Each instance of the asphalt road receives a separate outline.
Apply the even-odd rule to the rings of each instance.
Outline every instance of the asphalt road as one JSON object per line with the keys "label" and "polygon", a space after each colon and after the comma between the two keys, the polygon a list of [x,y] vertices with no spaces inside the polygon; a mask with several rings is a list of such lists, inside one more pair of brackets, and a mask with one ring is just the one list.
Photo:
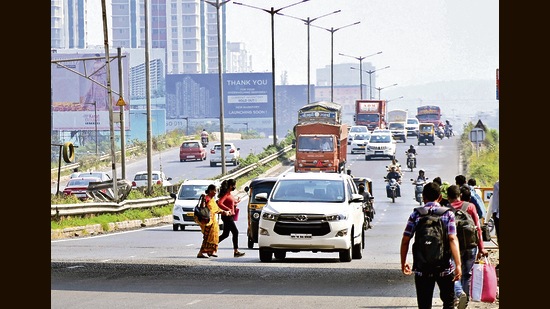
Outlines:
{"label": "asphalt road", "polygon": [[[414,207],[418,206],[414,199],[414,186],[405,180],[402,185],[402,196],[393,203],[385,195],[385,166],[389,164],[389,160],[364,161],[364,155],[356,154],[347,157],[354,176],[366,176],[373,180],[376,213],[373,223],[374,227],[366,231],[366,241],[363,258],[346,263],[339,262],[337,253],[314,253],[310,252],[288,253],[286,260],[263,263],[259,261],[257,246],[248,250],[246,236],[247,222],[244,216],[238,221],[240,250],[247,254],[243,257],[233,258],[230,238],[220,242],[219,258],[196,259],[202,236],[198,227],[192,227],[182,231],[172,231],[172,225],[166,225],[98,236],[51,241],[51,308],[127,308],[135,306],[157,308],[223,308],[416,308],[413,276],[403,276],[400,270],[399,249],[401,236],[408,216]],[[445,181],[452,182],[460,170],[457,149],[458,137],[435,142],[435,146],[418,146],[418,168],[424,168],[430,180],[439,175]],[[397,157],[403,164],[409,144],[398,143]],[[471,303],[469,308],[498,308],[498,304]],[[437,289],[434,294],[434,308],[441,306]],[[417,174],[416,168],[414,172],[405,172],[404,180]],[[246,210],[246,198],[238,206]]]}

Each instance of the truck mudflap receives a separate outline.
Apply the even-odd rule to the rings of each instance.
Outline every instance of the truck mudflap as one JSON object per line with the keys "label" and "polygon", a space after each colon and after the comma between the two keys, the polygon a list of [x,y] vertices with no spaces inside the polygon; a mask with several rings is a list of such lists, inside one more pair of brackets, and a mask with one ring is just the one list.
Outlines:
{"label": "truck mudflap", "polygon": [[130,192],[132,188],[131,182],[125,179],[118,179],[117,182],[117,191],[118,199],[114,199],[113,189],[113,185],[112,180],[109,180],[101,182],[90,182],[86,192],[87,197],[96,201],[108,202],[112,202],[118,200],[119,202],[125,200]]}

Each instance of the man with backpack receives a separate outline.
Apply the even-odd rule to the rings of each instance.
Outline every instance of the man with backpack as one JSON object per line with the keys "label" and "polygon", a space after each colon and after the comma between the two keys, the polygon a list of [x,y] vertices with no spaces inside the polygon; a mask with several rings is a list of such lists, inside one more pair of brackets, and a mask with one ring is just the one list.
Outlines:
{"label": "man with backpack", "polygon": [[488,256],[488,252],[484,248],[484,244],[482,238],[479,218],[475,207],[473,203],[469,203],[471,193],[468,185],[463,185],[460,187],[456,185],[450,185],[447,190],[447,196],[450,202],[450,206],[454,213],[460,252],[460,256],[462,268],[462,276],[460,280],[455,282],[455,301],[458,309],[462,309],[466,308],[469,298],[472,269],[476,259],[476,253],[478,258],[482,256]]}
{"label": "man with backpack", "polygon": [[471,197],[469,201],[469,202],[474,203],[475,206],[478,214],[478,217],[483,218],[484,218],[486,214],[486,210],[485,205],[481,197],[475,192],[475,188],[467,184],[466,177],[463,175],[459,175],[455,176],[455,184],[460,187],[463,185],[467,185],[470,189],[471,193]]}
{"label": "man with backpack", "polygon": [[[454,309],[454,282],[460,280],[462,273],[458,239],[456,234],[455,215],[448,207],[442,207],[438,202],[441,198],[441,189],[437,183],[429,182],[424,186],[422,194],[425,205],[415,208],[409,217],[402,238],[400,250],[401,267],[403,274],[408,275],[414,274],[418,308],[423,309],[431,309],[435,284],[437,283],[444,309]],[[412,247],[413,257],[413,267],[406,261],[410,240],[414,235],[414,243]]]}

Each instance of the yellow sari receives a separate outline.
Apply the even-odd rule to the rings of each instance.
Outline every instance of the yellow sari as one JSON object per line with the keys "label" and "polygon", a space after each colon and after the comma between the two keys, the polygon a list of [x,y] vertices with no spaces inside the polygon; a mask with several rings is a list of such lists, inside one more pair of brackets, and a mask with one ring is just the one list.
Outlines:
{"label": "yellow sari", "polygon": [[217,252],[219,243],[219,226],[217,218],[221,210],[218,206],[216,202],[215,198],[210,198],[208,202],[207,201],[207,206],[210,210],[210,221],[207,223],[199,223],[199,225],[203,234],[203,241],[200,250],[201,253],[206,253],[213,254]]}

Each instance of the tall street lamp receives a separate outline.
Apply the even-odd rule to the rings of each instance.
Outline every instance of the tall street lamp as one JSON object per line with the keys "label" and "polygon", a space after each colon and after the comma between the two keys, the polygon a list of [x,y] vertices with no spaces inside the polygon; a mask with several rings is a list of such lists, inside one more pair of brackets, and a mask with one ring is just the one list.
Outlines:
{"label": "tall street lamp", "polygon": [[[220,131],[221,153],[221,158],[225,158],[225,147],[224,126],[223,95],[222,60],[221,62],[222,55],[221,51],[220,24],[220,15],[219,10],[221,6],[230,1],[231,0],[227,0],[220,3],[220,0],[216,0],[216,2],[203,0],[205,2],[215,7],[216,8],[217,26],[217,38],[218,66],[219,82],[220,114]],[[221,159],[222,174],[226,174],[226,164],[225,159]]]}
{"label": "tall street lamp", "polygon": [[98,122],[97,115],[97,106],[96,102],[92,102],[83,104],[90,104],[94,105],[94,117],[95,135],[95,151],[97,157],[98,155],[98,135],[97,120]]}
{"label": "tall street lamp", "polygon": [[362,69],[362,60],[363,60],[368,57],[382,53],[382,51],[378,51],[380,52],[375,53],[362,57],[361,56],[357,57],[349,55],[343,54],[344,53],[339,53],[339,55],[353,58],[359,60],[360,64],[359,68],[360,72],[360,99],[363,99],[363,94],[362,89],[363,85],[362,78],[363,74]]}
{"label": "tall street lamp", "polygon": [[272,89],[273,95],[272,93],[273,99],[272,97],[273,103],[273,145],[275,146],[277,145],[276,116],[276,105],[275,82],[275,60],[274,37],[274,15],[284,9],[295,5],[309,1],[310,0],[303,0],[277,9],[274,9],[272,6],[269,10],[258,7],[245,4],[238,2],[232,2],[235,4],[261,10],[270,14],[271,16],[271,42],[272,64]]}
{"label": "tall street lamp", "polygon": [[393,98],[391,99],[386,101],[386,103],[390,103],[388,102],[398,100],[401,99],[402,99],[405,97],[403,96],[399,96],[401,97]]}
{"label": "tall street lamp", "polygon": [[331,34],[331,100],[329,101],[333,102],[333,68],[334,40],[334,33],[339,30],[345,28],[361,23],[358,20],[357,22],[340,27],[335,29],[336,28],[331,27],[330,29],[313,25],[315,27],[329,31]]}
{"label": "tall street lamp", "polygon": [[395,86],[399,85],[396,83],[388,86],[382,87],[375,87],[376,90],[378,90],[378,98],[379,96],[378,100],[381,100],[381,96],[380,94],[381,90],[394,86]]}
{"label": "tall street lamp", "polygon": [[[369,88],[370,92],[369,99],[371,100],[373,99],[372,92],[372,74],[375,72],[385,69],[389,68],[391,66],[387,66],[382,68],[374,70],[369,70],[361,71],[369,74]],[[359,70],[359,69],[354,67],[350,67],[350,69]]]}
{"label": "tall street lamp", "polygon": [[337,13],[341,12],[341,10],[337,10],[327,14],[319,16],[315,18],[310,19],[310,17],[307,17],[307,19],[304,19],[280,13],[276,13],[279,15],[290,17],[304,22],[307,26],[307,47],[308,45],[307,54],[307,102],[309,105],[310,101],[310,84],[311,86],[310,77],[310,24],[314,21],[320,18]]}

